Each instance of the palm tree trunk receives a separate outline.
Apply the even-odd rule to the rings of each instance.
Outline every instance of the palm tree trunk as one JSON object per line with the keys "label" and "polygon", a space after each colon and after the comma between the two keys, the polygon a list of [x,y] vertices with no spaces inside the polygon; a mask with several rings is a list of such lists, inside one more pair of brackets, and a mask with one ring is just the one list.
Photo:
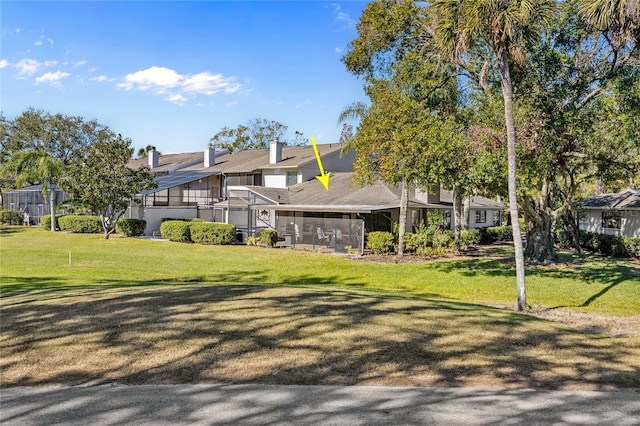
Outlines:
{"label": "palm tree trunk", "polygon": [[49,199],[51,219],[51,232],[55,232],[57,228],[56,214],[55,195],[55,190],[54,186],[52,182],[48,182],[49,192]]}
{"label": "palm tree trunk", "polygon": [[516,183],[516,136],[513,116],[512,91],[512,86],[508,62],[508,53],[504,45],[496,48],[497,60],[499,66],[501,78],[501,83],[504,101],[506,132],[507,130],[508,158],[508,187],[509,209],[511,218],[515,253],[517,295],[518,310],[522,311],[526,310],[526,296],[525,273],[524,257],[522,241],[519,223]]}
{"label": "palm tree trunk", "polygon": [[408,206],[408,187],[403,179],[401,189],[400,212],[399,216],[398,247],[397,258],[399,259],[403,257],[404,247],[404,235],[406,230],[406,226]]}

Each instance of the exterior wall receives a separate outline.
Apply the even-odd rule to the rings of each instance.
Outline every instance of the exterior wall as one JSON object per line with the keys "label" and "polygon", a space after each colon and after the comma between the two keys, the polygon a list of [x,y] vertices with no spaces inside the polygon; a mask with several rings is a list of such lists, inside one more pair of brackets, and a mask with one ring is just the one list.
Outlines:
{"label": "exterior wall", "polygon": [[[173,218],[177,219],[190,218],[198,218],[198,210],[196,206],[190,207],[169,207],[166,206],[162,207],[144,207],[144,218],[146,221],[145,236],[160,236],[160,226],[163,218]],[[136,210],[135,206],[133,210]]]}
{"label": "exterior wall", "polygon": [[640,210],[618,210],[621,214],[621,224],[620,229],[612,228],[604,228],[602,225],[602,216],[603,210],[599,209],[595,210],[582,210],[580,214],[579,229],[584,231],[609,235],[633,237],[640,238]]}
{"label": "exterior wall", "polygon": [[[493,210],[479,209],[470,209],[469,220],[469,229],[476,229],[495,226],[500,225],[500,211]],[[484,211],[487,219],[483,222],[476,222],[476,211]]]}

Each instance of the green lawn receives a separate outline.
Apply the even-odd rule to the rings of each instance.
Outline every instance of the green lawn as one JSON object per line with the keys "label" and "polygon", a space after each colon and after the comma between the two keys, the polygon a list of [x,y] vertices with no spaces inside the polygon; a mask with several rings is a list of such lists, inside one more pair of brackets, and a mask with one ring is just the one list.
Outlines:
{"label": "green lawn", "polygon": [[[118,287],[138,285],[195,284],[243,284],[309,286],[388,292],[439,299],[446,299],[472,303],[515,306],[515,269],[507,256],[498,256],[426,263],[410,262],[398,264],[353,260],[340,256],[278,249],[238,246],[207,246],[114,237],[103,241],[99,235],[52,233],[36,228],[4,227],[0,234],[0,288],[3,293],[80,286],[99,286]],[[593,256],[562,253],[563,263],[556,266],[533,266],[527,268],[528,303],[535,307],[559,307],[576,311],[615,315],[640,315],[640,278],[638,266],[626,261]]]}

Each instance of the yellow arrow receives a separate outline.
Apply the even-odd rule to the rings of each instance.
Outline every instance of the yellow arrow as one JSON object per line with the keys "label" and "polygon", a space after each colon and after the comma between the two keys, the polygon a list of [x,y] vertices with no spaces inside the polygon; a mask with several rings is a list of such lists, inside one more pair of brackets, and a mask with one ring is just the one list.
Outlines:
{"label": "yellow arrow", "polygon": [[312,145],[314,149],[314,151],[318,164],[321,175],[316,177],[323,185],[328,192],[330,172],[329,172],[325,174],[325,172],[322,165],[321,158],[318,151],[314,137],[313,136],[309,139],[311,139]]}

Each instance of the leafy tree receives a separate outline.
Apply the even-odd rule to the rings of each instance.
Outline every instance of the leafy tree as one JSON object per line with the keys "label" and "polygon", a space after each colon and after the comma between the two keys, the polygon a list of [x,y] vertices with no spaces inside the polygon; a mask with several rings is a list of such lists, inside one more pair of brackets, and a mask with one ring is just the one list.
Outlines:
{"label": "leafy tree", "polygon": [[[282,138],[288,127],[276,121],[261,118],[257,118],[249,121],[247,125],[239,125],[235,128],[224,127],[210,139],[210,145],[216,147],[229,150],[231,152],[252,149],[264,149],[268,148],[271,141],[276,137],[280,139],[284,145],[288,143]],[[299,133],[294,144],[298,141],[304,139],[302,133]]]}
{"label": "leafy tree", "polygon": [[444,55],[450,55],[452,63],[461,63],[468,57],[478,52],[487,60],[493,61],[499,69],[500,81],[504,105],[504,113],[508,152],[508,193],[515,251],[516,279],[518,298],[518,310],[526,310],[526,295],[524,257],[522,241],[520,234],[516,176],[516,132],[513,114],[513,89],[510,69],[514,62],[522,62],[523,54],[518,48],[519,41],[535,36],[540,27],[548,22],[553,11],[554,2],[547,0],[519,0],[515,1],[493,0],[435,0],[431,5],[431,11],[435,24],[435,39]]}
{"label": "leafy tree", "polygon": [[74,160],[68,168],[66,175],[62,182],[63,189],[76,201],[89,208],[100,217],[104,233],[104,239],[108,239],[110,234],[114,232],[116,222],[125,212],[134,196],[142,190],[153,188],[156,184],[147,166],[136,170],[131,169],[127,165],[134,151],[130,139],[106,131],[101,133],[98,140],[75,153]]}
{"label": "leafy tree", "polygon": [[13,120],[2,119],[2,175],[11,181],[4,183],[16,187],[28,184],[42,183],[44,198],[49,191],[49,201],[52,217],[52,231],[56,228],[55,218],[56,202],[56,195],[55,188],[69,163],[75,151],[92,143],[105,128],[95,121],[86,121],[81,117],[47,113],[41,110],[28,109]]}

